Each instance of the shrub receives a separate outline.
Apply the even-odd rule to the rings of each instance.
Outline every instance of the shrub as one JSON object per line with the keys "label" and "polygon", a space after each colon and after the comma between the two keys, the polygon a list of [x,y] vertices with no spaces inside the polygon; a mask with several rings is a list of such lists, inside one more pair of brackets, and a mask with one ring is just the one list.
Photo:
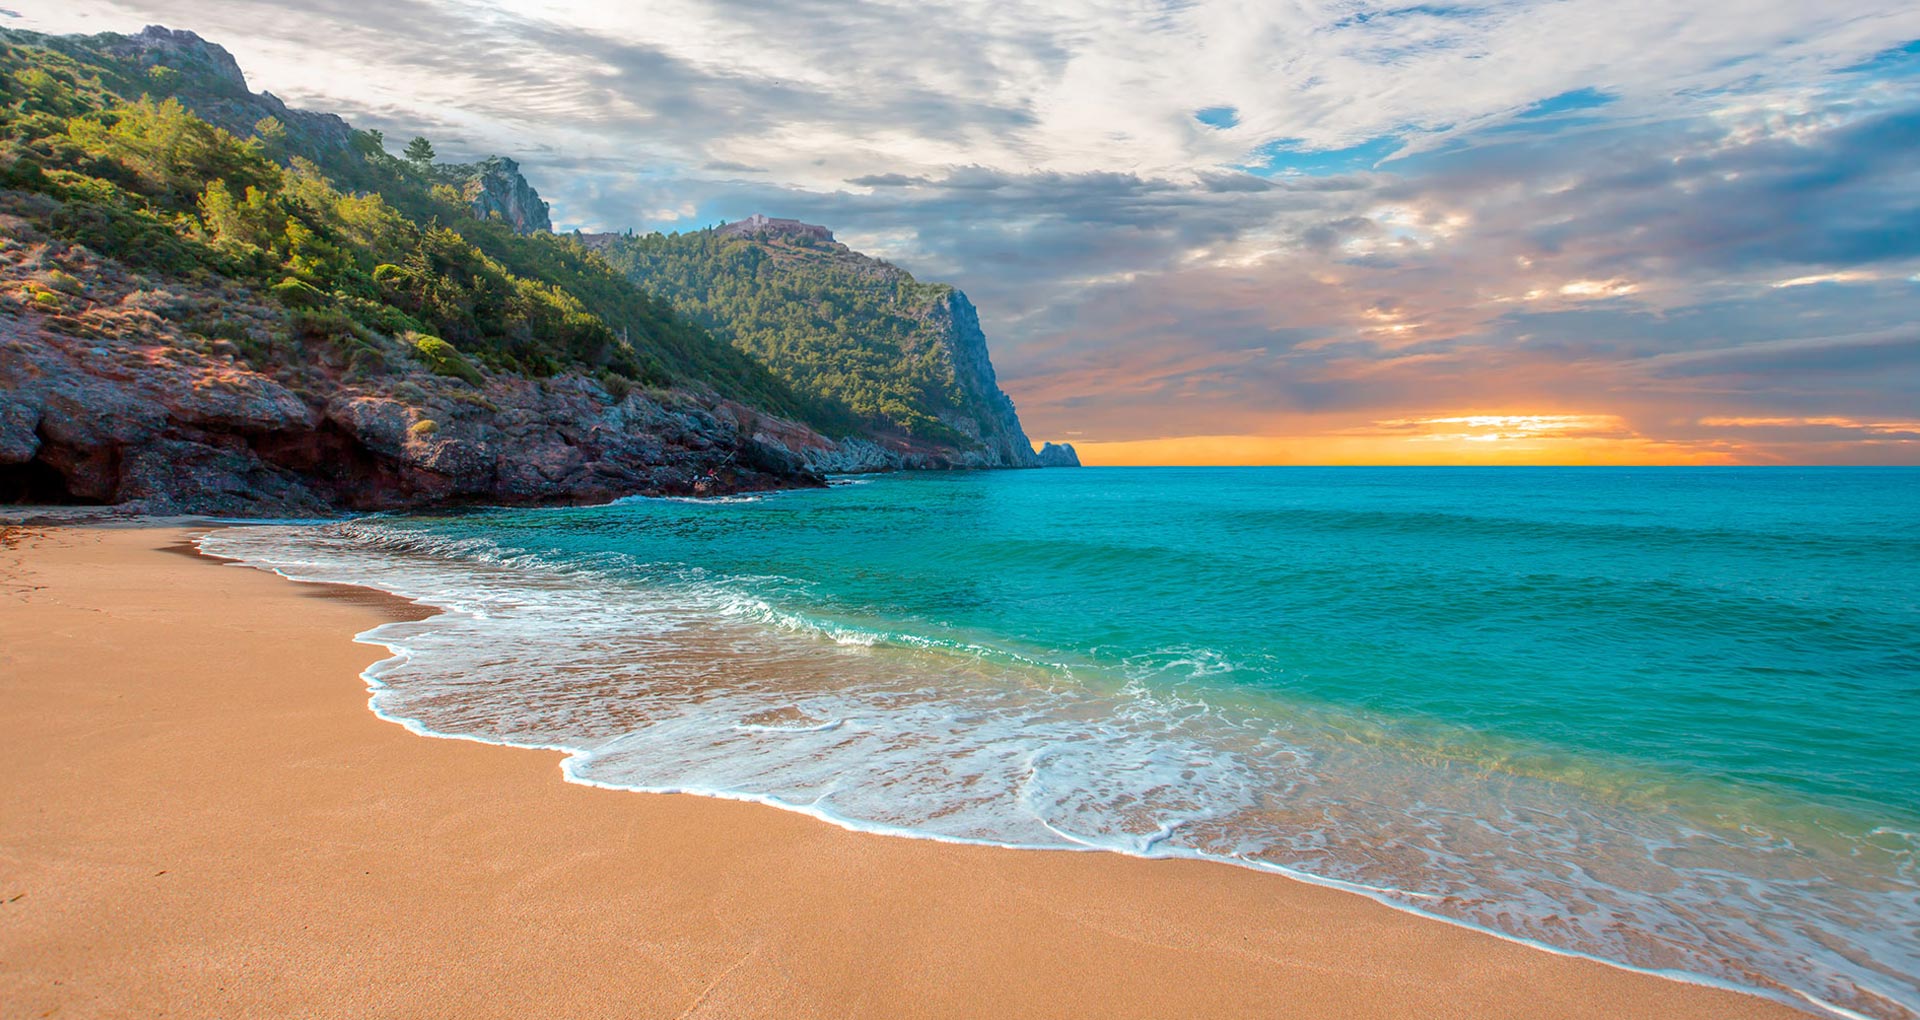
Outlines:
{"label": "shrub", "polygon": [[332,309],[303,309],[296,310],[289,315],[288,322],[291,333],[298,339],[328,339],[346,337],[367,341],[370,337],[366,330],[343,313]]}
{"label": "shrub", "polygon": [[178,70],[162,65],[158,65],[148,68],[147,76],[150,86],[161,93],[171,93],[178,87],[182,76]]}
{"label": "shrub", "polygon": [[437,423],[431,419],[422,419],[415,422],[409,429],[409,433],[416,438],[423,438],[437,431]]}
{"label": "shrub", "polygon": [[315,286],[290,276],[271,286],[271,291],[280,302],[290,308],[313,308],[323,303],[326,295]]}
{"label": "shrub", "polygon": [[84,285],[75,277],[61,269],[52,269],[45,274],[45,282],[50,288],[72,295],[79,295],[84,289]]}
{"label": "shrub", "polygon": [[415,334],[411,338],[415,356],[436,375],[458,378],[474,386],[482,385],[485,379],[457,348],[441,338],[429,335]]}
{"label": "shrub", "polygon": [[603,370],[598,376],[598,380],[615,402],[623,401],[632,391],[634,387],[634,380],[610,370]]}
{"label": "shrub", "polygon": [[246,343],[253,339],[244,323],[225,317],[217,319],[201,319],[189,324],[187,329],[213,340],[223,340],[238,344]]}

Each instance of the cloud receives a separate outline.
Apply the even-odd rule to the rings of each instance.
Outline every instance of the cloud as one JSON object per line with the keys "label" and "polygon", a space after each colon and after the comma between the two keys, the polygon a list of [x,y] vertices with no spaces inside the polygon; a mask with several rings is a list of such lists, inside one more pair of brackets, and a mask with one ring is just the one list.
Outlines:
{"label": "cloud", "polygon": [[1819,6],[1781,0],[1714,0],[1690,5],[1500,0],[1428,7],[1364,0],[1336,5],[846,0],[663,0],[648,4],[399,0],[372,6],[346,0],[80,0],[26,11],[28,27],[97,31],[163,20],[229,45],[259,86],[402,137],[423,132],[453,158],[505,150],[522,160],[563,227],[683,229],[761,212],[828,224],[849,244],[968,290],[982,310],[1002,377],[1036,434],[1084,431],[1095,443],[1229,435],[1360,437],[1377,423],[1480,416],[1614,418],[1644,453],[1671,439],[1725,458],[1765,429],[1706,423],[1783,418],[1895,421],[1920,384],[1910,326],[1920,314],[1920,162],[1920,7],[1878,0]]}
{"label": "cloud", "polygon": [[872,174],[848,179],[846,183],[856,186],[877,188],[888,187],[908,187],[930,183],[926,178],[894,173]]}

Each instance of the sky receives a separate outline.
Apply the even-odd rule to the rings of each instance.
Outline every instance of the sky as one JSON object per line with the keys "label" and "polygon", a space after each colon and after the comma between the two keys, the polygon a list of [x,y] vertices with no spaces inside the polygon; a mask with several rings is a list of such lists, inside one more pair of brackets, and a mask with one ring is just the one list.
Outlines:
{"label": "sky", "polygon": [[527,0],[3,1],[0,23],[43,31],[136,31],[149,22],[195,31],[233,51],[255,87],[402,139],[423,133],[447,157],[511,154],[551,205],[559,229],[688,231],[759,212],[829,225],[850,246],[966,290],[979,308],[1000,377],[1033,438],[1074,442],[1088,464],[1920,464],[1920,5],[1882,0],[1468,0],[1464,2],[997,0]]}

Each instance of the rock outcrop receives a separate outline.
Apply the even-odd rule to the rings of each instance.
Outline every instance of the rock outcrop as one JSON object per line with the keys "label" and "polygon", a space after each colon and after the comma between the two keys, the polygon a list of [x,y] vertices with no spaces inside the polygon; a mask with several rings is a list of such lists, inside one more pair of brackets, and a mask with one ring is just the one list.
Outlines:
{"label": "rock outcrop", "polygon": [[278,121],[285,130],[284,154],[319,159],[350,146],[354,132],[349,124],[339,116],[292,108],[271,93],[252,93],[236,60],[224,47],[204,40],[195,33],[154,25],[133,36],[100,35],[104,49],[148,68],[165,67],[179,76],[175,85],[156,80],[156,92],[178,99],[198,116],[242,138],[253,135],[258,124],[267,117]]}
{"label": "rock outcrop", "polygon": [[[357,350],[285,333],[281,311],[236,285],[196,290],[129,276],[114,263],[75,246],[17,243],[0,253],[0,502],[114,504],[135,512],[281,516],[461,503],[515,504],[600,502],[631,494],[701,494],[822,484],[799,453],[753,438],[762,428],[804,437],[805,428],[762,418],[736,405],[675,393],[610,392],[602,382],[572,372],[544,379],[475,370],[478,383],[436,373],[400,341],[382,337]],[[191,333],[180,324],[215,307],[227,318],[230,340]],[[53,302],[22,300],[43,279],[64,287]]]}
{"label": "rock outcrop", "polygon": [[[835,242],[830,229],[794,220],[755,215],[708,231],[644,238],[618,234],[578,235],[641,286],[672,298],[686,312],[761,361],[795,387],[856,416],[864,436],[800,452],[816,470],[839,472],[929,468],[1023,468],[1040,466],[1010,397],[1000,388],[977,310],[965,294],[948,285],[921,283],[903,269]],[[774,296],[771,302],[742,302],[738,295],[751,288]]]}
{"label": "rock outcrop", "polygon": [[549,206],[522,175],[518,164],[509,157],[494,156],[473,165],[463,193],[477,217],[484,219],[497,216],[521,234],[548,233],[552,231]]}
{"label": "rock outcrop", "polygon": [[600,502],[632,494],[696,494],[819,484],[788,451],[754,442],[729,415],[695,404],[669,406],[632,394],[616,399],[593,381],[575,375],[540,381],[496,376],[479,388],[414,370],[375,386],[346,385],[323,396],[302,394],[229,358],[44,332],[30,319],[0,319],[0,381],[0,502],[116,504],[136,513],[188,512],[277,516],[471,502],[495,504]]}
{"label": "rock outcrop", "polygon": [[929,318],[954,369],[955,379],[964,396],[961,409],[940,414],[940,421],[971,439],[974,448],[958,451],[953,461],[957,467],[1036,467],[1040,465],[1010,397],[1000,389],[977,312],[965,294],[956,289],[934,308]]}
{"label": "rock outcrop", "polygon": [[1039,466],[1045,468],[1082,467],[1074,447],[1069,443],[1056,444],[1052,442],[1046,442],[1038,453],[1036,458]]}
{"label": "rock outcrop", "polygon": [[819,484],[796,457],[779,447],[757,444],[731,415],[698,404],[666,405],[632,394],[616,399],[594,381],[573,375],[544,380],[492,376],[482,388],[408,369],[375,385],[344,385],[325,395],[304,394],[229,357],[140,344],[62,336],[29,317],[0,319],[0,502],[115,504],[138,513],[186,512],[278,516],[472,502],[493,504],[602,502],[630,494],[698,494]]}

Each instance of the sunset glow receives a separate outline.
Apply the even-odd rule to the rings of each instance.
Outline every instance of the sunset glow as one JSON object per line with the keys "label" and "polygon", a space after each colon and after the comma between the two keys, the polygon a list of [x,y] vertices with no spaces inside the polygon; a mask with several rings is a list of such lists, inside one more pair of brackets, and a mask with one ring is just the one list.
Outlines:
{"label": "sunset glow", "polygon": [[1076,443],[1085,463],[1100,466],[1201,465],[1372,465],[1395,466],[1468,465],[1729,465],[1750,461],[1738,448],[1714,441],[1689,444],[1656,441],[1629,432],[1617,419],[1606,416],[1544,415],[1466,415],[1418,419],[1396,419],[1345,432],[1276,436],[1188,436],[1133,441]]}
{"label": "sunset glow", "polygon": [[[1919,462],[1920,152],[1920,5],[1711,2],[1688,6],[1506,0],[1474,5],[1175,4],[1147,19],[1095,2],[763,5],[745,22],[730,5],[689,0],[642,13],[616,2],[384,6],[179,0],[75,0],[20,10],[19,28],[81,32],[175,20],[226,41],[255,84],[300,106],[343,111],[393,140],[423,133],[455,160],[512,152],[549,202],[557,230],[688,232],[759,213],[826,225],[846,245],[966,293],[1030,439],[1075,442],[1090,463],[1890,464]],[[421,61],[418,33],[444,41],[435,62]],[[943,45],[930,52],[920,34],[940,24]]]}

